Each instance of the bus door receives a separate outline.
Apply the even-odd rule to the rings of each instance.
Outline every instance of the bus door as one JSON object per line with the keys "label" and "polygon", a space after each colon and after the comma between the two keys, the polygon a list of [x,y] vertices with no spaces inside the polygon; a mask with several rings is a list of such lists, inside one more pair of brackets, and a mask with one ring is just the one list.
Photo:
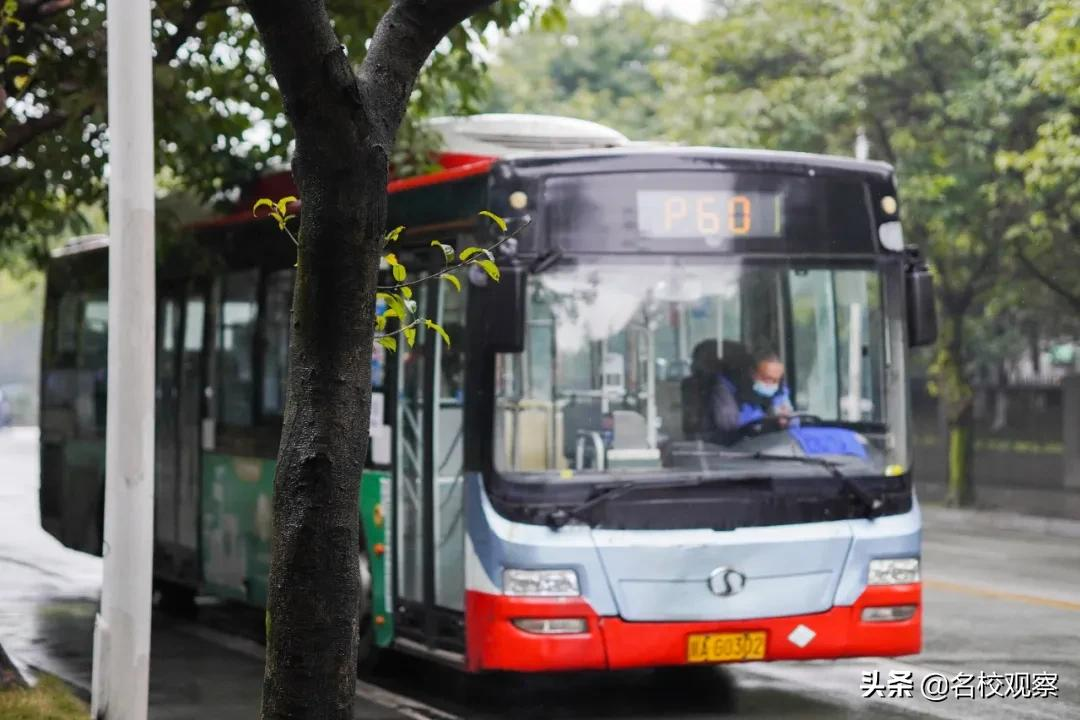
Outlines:
{"label": "bus door", "polygon": [[464,654],[464,588],[463,445],[464,305],[465,289],[459,294],[449,282],[419,284],[414,290],[420,316],[436,319],[450,335],[451,345],[448,349],[438,334],[420,326],[412,349],[399,339],[397,377],[399,381],[396,426],[395,494],[396,498],[396,630],[399,643],[420,643],[425,651],[456,656]]}
{"label": "bus door", "polygon": [[206,296],[204,288],[193,286],[164,287],[158,297],[156,412],[155,572],[159,577],[187,584],[196,582],[199,578],[197,555],[200,452],[199,435],[204,386],[204,359]]}

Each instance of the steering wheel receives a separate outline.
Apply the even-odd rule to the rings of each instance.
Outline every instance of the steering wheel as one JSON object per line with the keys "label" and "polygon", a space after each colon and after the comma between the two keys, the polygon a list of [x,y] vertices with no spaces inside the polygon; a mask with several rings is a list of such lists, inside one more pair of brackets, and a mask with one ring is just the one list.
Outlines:
{"label": "steering wheel", "polygon": [[769,416],[748,423],[738,428],[736,432],[740,438],[760,436],[764,434],[784,431],[791,427],[792,421],[798,420],[800,425],[821,425],[823,421],[821,417],[808,413],[798,412],[780,416]]}

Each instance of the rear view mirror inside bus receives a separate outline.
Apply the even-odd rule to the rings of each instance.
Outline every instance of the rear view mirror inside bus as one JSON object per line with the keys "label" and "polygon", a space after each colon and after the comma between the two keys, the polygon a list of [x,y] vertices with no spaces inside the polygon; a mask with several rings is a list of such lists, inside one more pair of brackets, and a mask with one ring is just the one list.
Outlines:
{"label": "rear view mirror inside bus", "polygon": [[917,258],[908,267],[906,277],[908,339],[910,347],[919,347],[933,344],[937,338],[937,320],[934,293],[934,283],[932,275],[925,262]]}
{"label": "rear view mirror inside bus", "polygon": [[521,353],[524,348],[526,289],[526,270],[520,267],[502,267],[500,281],[496,282],[485,277],[479,282],[470,281],[467,322],[469,335],[483,351],[494,353]]}

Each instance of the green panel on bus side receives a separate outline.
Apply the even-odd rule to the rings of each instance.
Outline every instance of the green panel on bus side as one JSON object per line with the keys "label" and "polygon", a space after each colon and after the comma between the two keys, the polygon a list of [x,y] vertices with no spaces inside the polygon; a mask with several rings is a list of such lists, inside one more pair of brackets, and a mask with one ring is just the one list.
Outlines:
{"label": "green panel on bus side", "polygon": [[200,548],[205,588],[212,595],[244,601],[259,606],[265,606],[272,526],[272,491],[275,462],[271,460],[205,453],[203,457],[202,524]]}
{"label": "green panel on bus side", "polygon": [[71,440],[64,441],[62,448],[62,465],[57,478],[60,482],[58,516],[51,519],[56,523],[60,538],[67,547],[100,556],[103,539],[100,535],[103,527],[102,515],[104,506],[105,444],[103,440]]}
{"label": "green panel on bus side", "polygon": [[[212,595],[244,601],[259,607],[266,605],[272,526],[272,491],[276,461],[206,453],[203,458],[202,527],[201,552],[205,590]],[[375,615],[383,617],[383,622],[374,626],[378,646],[389,646],[393,635],[391,588],[388,581],[391,558],[388,524],[390,516],[390,477],[386,472],[364,471],[361,484],[360,517],[364,524],[373,579],[373,608]],[[376,545],[381,545],[384,552],[376,555]]]}
{"label": "green panel on bus side", "polygon": [[393,516],[391,505],[391,477],[387,473],[375,471],[364,471],[360,495],[361,517],[364,526],[372,577],[372,593],[375,643],[380,647],[390,646],[393,636],[393,601],[390,568],[392,564],[392,542],[389,522]]}

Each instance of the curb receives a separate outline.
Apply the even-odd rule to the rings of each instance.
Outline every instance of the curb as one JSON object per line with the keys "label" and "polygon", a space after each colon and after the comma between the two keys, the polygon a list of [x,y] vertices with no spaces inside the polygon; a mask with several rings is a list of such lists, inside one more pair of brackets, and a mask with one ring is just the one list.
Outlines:
{"label": "curb", "polygon": [[953,527],[978,527],[999,530],[1007,530],[1027,532],[1048,536],[1072,539],[1080,539],[1080,521],[999,511],[960,509],[922,505],[922,513],[925,519]]}
{"label": "curb", "polygon": [[0,644],[0,687],[5,689],[12,688],[18,689],[27,687],[32,684],[25,671],[21,668],[19,663]]}
{"label": "curb", "polygon": [[90,688],[36,665],[28,664],[27,666],[38,675],[46,675],[60,682],[70,690],[76,697],[88,704],[91,704],[92,693]]}

